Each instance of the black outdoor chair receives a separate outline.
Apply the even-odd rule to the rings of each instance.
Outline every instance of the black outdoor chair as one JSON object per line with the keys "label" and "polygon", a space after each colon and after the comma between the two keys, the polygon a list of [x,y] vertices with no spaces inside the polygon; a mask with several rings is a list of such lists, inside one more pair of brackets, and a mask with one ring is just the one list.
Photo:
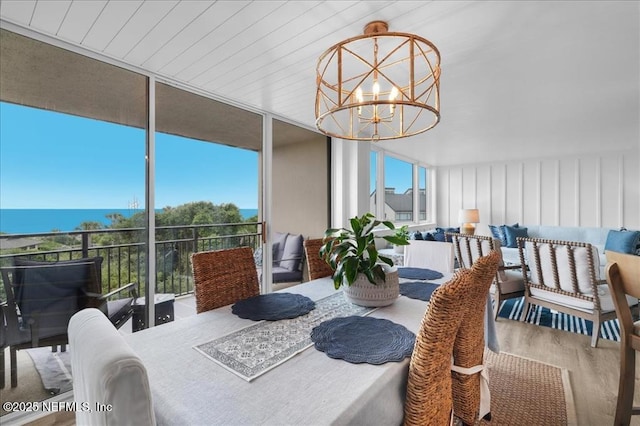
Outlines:
{"label": "black outdoor chair", "polygon": [[[60,344],[62,352],[68,343],[67,326],[72,315],[85,308],[92,307],[100,309],[110,320],[115,327],[119,329],[133,314],[132,303],[136,296],[136,283],[130,283],[107,294],[101,293],[101,256],[67,261],[49,262],[34,261],[14,258],[14,266],[0,268],[6,296],[6,302],[0,306],[2,309],[0,341],[0,387],[4,388],[5,369],[4,352],[5,347],[10,347],[11,387],[17,387],[17,350],[51,346],[55,349]],[[128,290],[129,296],[114,300],[108,300]]]}

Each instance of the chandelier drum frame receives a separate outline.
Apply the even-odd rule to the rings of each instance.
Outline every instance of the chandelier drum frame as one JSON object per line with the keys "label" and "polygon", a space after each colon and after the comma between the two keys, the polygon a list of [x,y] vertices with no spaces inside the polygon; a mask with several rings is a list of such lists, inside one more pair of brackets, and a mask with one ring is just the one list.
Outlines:
{"label": "chandelier drum frame", "polygon": [[[434,44],[420,36],[398,32],[389,32],[385,21],[373,21],[366,25],[364,34],[339,42],[328,49],[319,57],[317,67],[317,85],[315,111],[317,128],[326,135],[342,139],[372,141],[396,139],[416,135],[432,128],[440,122],[440,101],[439,96],[440,74],[440,52]],[[365,93],[362,87],[371,87]],[[380,81],[384,84],[385,88],[381,90]],[[384,48],[381,54],[380,45]]]}

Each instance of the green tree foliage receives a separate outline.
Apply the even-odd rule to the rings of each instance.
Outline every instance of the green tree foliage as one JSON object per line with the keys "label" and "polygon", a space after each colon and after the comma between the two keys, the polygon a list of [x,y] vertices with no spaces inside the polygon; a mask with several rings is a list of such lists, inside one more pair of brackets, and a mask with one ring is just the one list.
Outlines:
{"label": "green tree foliage", "polygon": [[103,229],[104,227],[103,223],[92,221],[88,221],[86,222],[82,222],[79,226],[74,229],[78,230],[96,230]]}
{"label": "green tree foliage", "polygon": [[[169,229],[156,229],[157,251],[156,255],[157,263],[158,282],[170,282],[176,276],[187,275],[189,271],[189,257],[194,249],[193,242],[197,231],[198,249],[213,249],[243,245],[254,246],[259,239],[255,235],[258,230],[256,226],[248,224],[257,222],[258,217],[254,216],[244,221],[237,205],[231,203],[215,204],[205,201],[197,201],[173,207],[168,206],[156,213],[156,227]],[[127,218],[118,212],[106,215],[111,224],[106,226],[99,222],[83,222],[75,229],[78,231],[109,230],[90,234],[90,256],[100,255],[104,257],[102,274],[104,291],[117,287],[128,282],[144,283],[145,264],[146,212],[140,211]],[[80,257],[81,235],[69,235],[54,229],[55,235],[44,239],[35,252],[67,252],[72,248],[77,251],[72,257]],[[27,250],[15,248],[15,254],[25,254]],[[177,229],[171,227],[186,227],[192,225],[197,228]],[[240,226],[229,226],[225,224],[244,224]],[[108,246],[117,246],[112,251]],[[145,294],[141,285],[140,292]]]}

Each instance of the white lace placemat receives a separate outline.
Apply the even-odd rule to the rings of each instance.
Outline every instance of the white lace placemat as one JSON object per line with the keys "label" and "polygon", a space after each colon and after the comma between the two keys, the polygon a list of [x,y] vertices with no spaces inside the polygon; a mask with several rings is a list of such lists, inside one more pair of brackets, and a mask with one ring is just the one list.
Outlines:
{"label": "white lace placemat", "polygon": [[316,301],[316,308],[307,314],[296,318],[277,321],[262,321],[206,343],[194,346],[195,350],[246,380],[250,381],[256,378],[313,345],[310,336],[311,330],[322,322],[333,318],[357,315],[365,316],[372,312],[377,308],[363,307],[352,304],[345,299],[342,291],[338,291],[332,295]]}

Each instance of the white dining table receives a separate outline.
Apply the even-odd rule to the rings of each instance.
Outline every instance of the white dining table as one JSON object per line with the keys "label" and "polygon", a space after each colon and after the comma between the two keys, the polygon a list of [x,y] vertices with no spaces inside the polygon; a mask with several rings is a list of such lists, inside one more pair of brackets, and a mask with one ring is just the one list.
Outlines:
{"label": "white dining table", "polygon": [[[134,333],[125,337],[128,343],[139,356],[147,368],[157,422],[162,425],[396,425],[402,423],[409,357],[400,362],[390,362],[380,365],[354,364],[338,359],[333,359],[311,346],[253,380],[247,381],[203,355],[194,347],[251,325],[254,321],[240,318],[231,312],[231,305]],[[428,302],[401,296],[392,305],[376,309],[368,316],[387,319],[404,326],[412,332],[417,333]],[[336,293],[331,278],[322,278],[285,289],[280,292],[303,294],[315,301]],[[490,309],[486,324],[497,343]],[[432,282],[442,283],[450,279],[448,275]]]}

